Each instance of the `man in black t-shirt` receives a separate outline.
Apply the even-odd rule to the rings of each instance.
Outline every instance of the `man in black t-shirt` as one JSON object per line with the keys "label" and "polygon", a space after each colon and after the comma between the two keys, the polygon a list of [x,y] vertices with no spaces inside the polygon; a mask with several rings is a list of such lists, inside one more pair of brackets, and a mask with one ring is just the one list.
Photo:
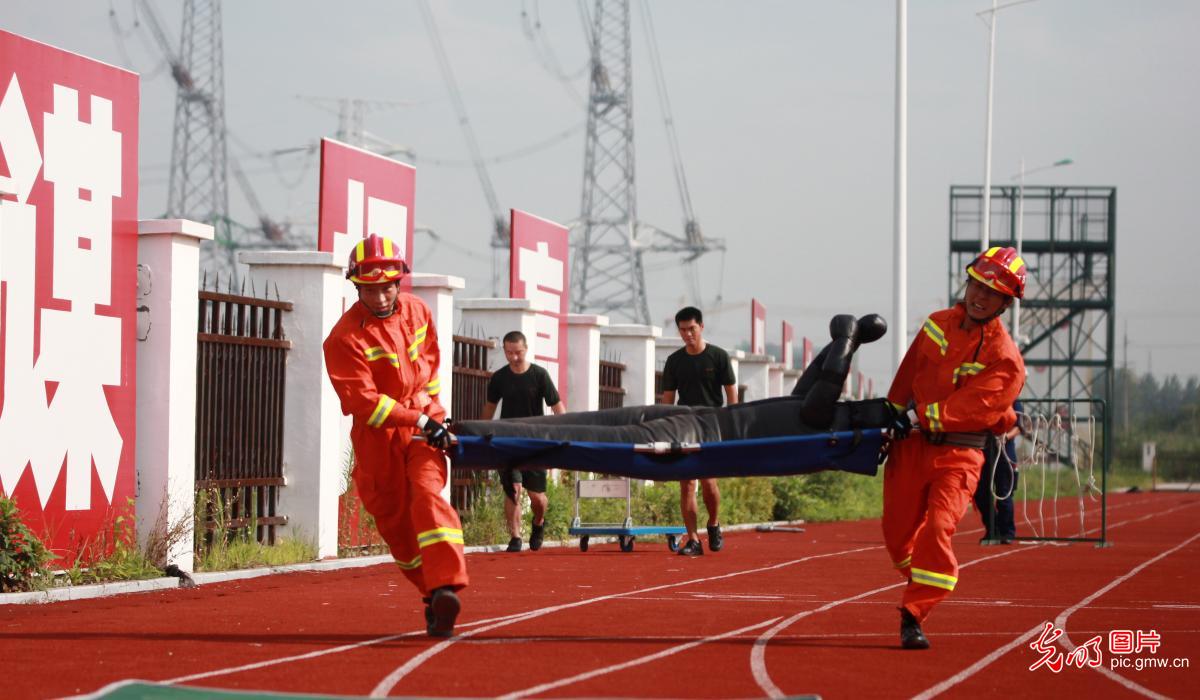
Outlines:
{"label": "man in black t-shirt", "polygon": [[[728,353],[721,348],[703,340],[703,313],[697,308],[688,306],[676,313],[675,320],[679,334],[685,345],[667,358],[663,371],[662,384],[663,388],[662,403],[675,405],[677,397],[679,405],[720,407],[737,403],[736,380]],[[681,513],[688,532],[688,540],[677,552],[682,555],[697,556],[704,554],[697,531],[697,506],[694,480],[681,481]],[[702,493],[708,515],[707,531],[710,550],[716,552],[723,548],[723,537],[719,523],[719,506],[720,496],[716,478],[700,479]]]}
{"label": "man in black t-shirt", "polygon": [[[497,404],[501,404],[500,418],[515,418],[544,415],[543,402],[557,415],[566,411],[552,379],[544,368],[526,360],[527,342],[521,331],[511,331],[503,337],[503,348],[508,364],[494,372],[488,384],[487,400],[481,417],[486,421],[494,418]],[[499,474],[506,495],[505,508],[506,520],[511,538],[507,548],[508,552],[519,552],[522,546],[521,529],[520,491],[524,488],[530,499],[532,513],[530,549],[536,551],[543,545],[544,519],[547,506],[546,486],[547,480],[546,470],[500,469]]]}

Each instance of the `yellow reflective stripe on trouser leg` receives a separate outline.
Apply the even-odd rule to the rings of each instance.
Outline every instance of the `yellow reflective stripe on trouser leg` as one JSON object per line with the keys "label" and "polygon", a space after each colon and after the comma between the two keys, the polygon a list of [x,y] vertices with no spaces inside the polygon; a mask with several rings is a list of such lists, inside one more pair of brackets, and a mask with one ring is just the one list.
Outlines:
{"label": "yellow reflective stripe on trouser leg", "polygon": [[385,422],[396,402],[395,400],[386,395],[381,395],[378,403],[367,423],[370,427],[380,427]]}
{"label": "yellow reflective stripe on trouser leg", "polygon": [[940,588],[953,591],[957,582],[957,577],[951,576],[913,567],[911,571],[912,582]]}
{"label": "yellow reflective stripe on trouser leg", "polygon": [[422,566],[422,557],[418,555],[410,561],[402,561],[396,560],[396,563],[401,570],[413,570]]}
{"label": "yellow reflective stripe on trouser leg", "polygon": [[431,545],[442,542],[448,542],[454,544],[464,544],[462,529],[446,527],[440,527],[419,533],[417,538],[419,547],[424,548]]}

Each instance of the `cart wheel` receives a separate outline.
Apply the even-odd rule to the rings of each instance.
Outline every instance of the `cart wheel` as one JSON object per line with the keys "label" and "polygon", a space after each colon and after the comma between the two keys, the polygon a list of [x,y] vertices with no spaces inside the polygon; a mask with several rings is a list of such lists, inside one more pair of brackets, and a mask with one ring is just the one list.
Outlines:
{"label": "cart wheel", "polygon": [[580,537],[580,550],[585,553],[588,549],[589,543],[589,535],[584,535]]}
{"label": "cart wheel", "polygon": [[620,551],[627,552],[633,551],[635,537],[631,535],[629,536],[619,536]]}
{"label": "cart wheel", "polygon": [[667,544],[669,551],[674,552],[678,551],[679,546],[677,540],[676,536],[672,534],[668,534],[666,537]]}

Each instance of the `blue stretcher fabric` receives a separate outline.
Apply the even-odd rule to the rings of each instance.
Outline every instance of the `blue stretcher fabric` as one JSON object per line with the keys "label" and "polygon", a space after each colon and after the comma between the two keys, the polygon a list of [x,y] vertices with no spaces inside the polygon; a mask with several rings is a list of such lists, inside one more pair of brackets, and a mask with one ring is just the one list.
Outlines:
{"label": "blue stretcher fabric", "polygon": [[834,469],[869,476],[877,474],[878,453],[885,437],[884,429],[871,429],[701,443],[699,451],[677,454],[638,453],[632,444],[538,439],[521,437],[458,435],[456,444],[448,452],[455,467],[480,469],[497,468],[556,468],[662,481],[751,476],[798,475]]}

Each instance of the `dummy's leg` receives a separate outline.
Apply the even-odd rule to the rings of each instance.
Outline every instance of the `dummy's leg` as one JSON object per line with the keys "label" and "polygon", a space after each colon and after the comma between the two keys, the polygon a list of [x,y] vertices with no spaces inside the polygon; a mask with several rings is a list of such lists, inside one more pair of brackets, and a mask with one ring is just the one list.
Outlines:
{"label": "dummy's leg", "polygon": [[805,401],[800,411],[805,423],[816,428],[828,428],[833,419],[834,405],[840,395],[851,367],[854,353],[861,344],[875,341],[886,332],[886,322],[878,315],[873,314],[857,319],[849,315],[837,315],[830,321],[830,333],[832,340],[805,371],[793,389],[792,395],[804,396]]}

